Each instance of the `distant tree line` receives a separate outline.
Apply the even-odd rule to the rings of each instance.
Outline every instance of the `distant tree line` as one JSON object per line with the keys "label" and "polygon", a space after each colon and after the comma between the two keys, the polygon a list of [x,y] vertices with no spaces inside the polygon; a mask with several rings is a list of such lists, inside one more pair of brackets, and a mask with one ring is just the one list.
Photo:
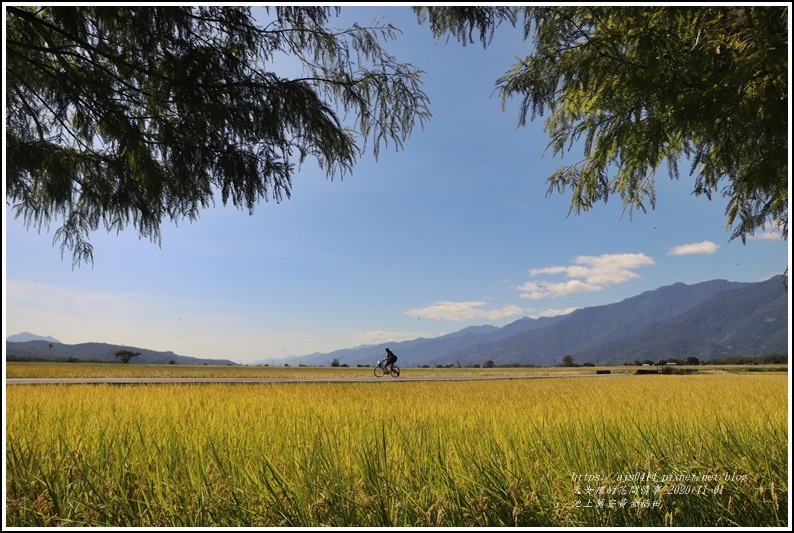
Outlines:
{"label": "distant tree line", "polygon": [[749,356],[735,356],[724,358],[710,360],[707,364],[721,364],[725,365],[740,364],[788,364],[789,355],[787,354],[775,353],[777,354],[769,354],[755,357]]}
{"label": "distant tree line", "polygon": [[656,362],[650,359],[646,359],[642,361],[636,359],[633,365],[638,366],[646,365],[655,366],[663,366],[668,364],[681,365],[687,365],[694,366],[707,363],[705,361],[701,361],[696,357],[689,357],[684,360],[677,358],[661,359]]}
{"label": "distant tree line", "polygon": [[[695,366],[702,365],[739,365],[770,364],[788,364],[788,354],[782,353],[775,353],[761,356],[734,356],[723,358],[704,360],[691,356],[684,359],[672,357],[655,361],[650,359],[641,360],[637,359],[632,363],[626,363],[622,366],[650,366],[683,365]],[[496,367],[509,368],[535,368],[540,367],[544,365],[511,363],[499,364],[490,359],[482,363],[473,363],[467,366],[474,368],[492,368]],[[563,356],[560,363],[555,366],[570,367],[593,367],[598,366],[592,362],[576,363],[572,355],[568,354]],[[437,364],[434,368],[461,368],[463,364],[459,363]],[[330,367],[345,367],[350,366],[341,362],[336,358],[331,361]],[[421,364],[418,368],[430,368],[429,364]],[[368,367],[371,365],[358,364],[357,367]]]}

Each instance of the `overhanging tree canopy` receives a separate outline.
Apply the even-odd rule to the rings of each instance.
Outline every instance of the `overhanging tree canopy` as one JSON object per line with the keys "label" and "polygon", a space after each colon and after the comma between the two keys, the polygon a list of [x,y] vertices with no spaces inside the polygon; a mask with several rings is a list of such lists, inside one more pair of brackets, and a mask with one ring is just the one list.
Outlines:
{"label": "overhanging tree canopy", "polygon": [[[295,169],[308,157],[314,158],[331,179],[343,176],[369,147],[376,157],[382,147],[400,148],[414,126],[430,116],[427,97],[419,88],[421,71],[393,59],[380,44],[395,37],[397,29],[388,25],[337,30],[327,27],[330,16],[339,12],[329,7],[293,6],[262,8],[267,21],[257,22],[248,7],[214,6],[186,7],[136,7],[82,6],[6,7],[7,200],[28,225],[40,229],[59,219],[63,222],[53,236],[63,251],[72,251],[74,265],[94,259],[89,234],[103,225],[110,231],[133,225],[141,235],[158,242],[163,220],[197,219],[200,210],[220,200],[251,212],[260,200],[289,198]],[[303,74],[286,77],[278,66],[286,60],[299,65]]]}
{"label": "overhanging tree canopy", "polygon": [[513,25],[523,21],[524,38],[532,41],[532,51],[496,82],[503,101],[515,96],[521,97],[519,125],[550,112],[545,124],[554,156],[571,150],[574,142],[583,141],[584,160],[558,169],[548,179],[548,193],[572,191],[571,212],[579,213],[617,193],[630,211],[655,206],[655,172],[666,162],[671,178],[679,178],[678,162],[689,161],[695,178],[693,194],[711,196],[719,191],[728,199],[726,215],[732,238],[742,239],[767,226],[779,229],[787,239],[788,201],[788,10],[786,6],[628,7],[598,6],[516,7],[414,7],[420,22],[428,22],[436,37],[452,36],[465,45],[480,40],[485,47],[491,42],[494,28],[504,22]]}

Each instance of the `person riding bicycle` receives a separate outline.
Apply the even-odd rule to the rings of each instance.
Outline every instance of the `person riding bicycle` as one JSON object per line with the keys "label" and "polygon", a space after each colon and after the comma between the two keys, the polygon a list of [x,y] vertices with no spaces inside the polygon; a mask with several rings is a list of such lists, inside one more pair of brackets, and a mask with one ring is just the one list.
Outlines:
{"label": "person riding bicycle", "polygon": [[387,356],[383,363],[383,366],[390,374],[393,370],[394,364],[398,359],[396,355],[387,347],[385,350],[387,354]]}

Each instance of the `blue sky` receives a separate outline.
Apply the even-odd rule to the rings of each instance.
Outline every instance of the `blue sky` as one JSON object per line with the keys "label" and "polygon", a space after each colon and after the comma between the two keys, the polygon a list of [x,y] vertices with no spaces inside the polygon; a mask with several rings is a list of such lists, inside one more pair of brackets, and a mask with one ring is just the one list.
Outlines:
{"label": "blue sky", "polygon": [[330,181],[313,160],[307,160],[294,179],[291,200],[261,202],[253,215],[216,202],[216,207],[203,211],[198,222],[163,223],[161,247],[128,230],[118,235],[101,230],[92,235],[95,264],[72,269],[71,254],[62,257],[52,242],[56,222],[48,232],[28,229],[4,206],[4,336],[25,332],[52,336],[64,343],[102,342],[249,363],[264,359],[441,335],[482,323],[501,326],[525,316],[546,316],[611,303],[676,282],[691,284],[714,279],[753,283],[783,272],[791,261],[790,243],[774,235],[729,242],[724,199],[692,196],[693,179],[686,174],[672,182],[662,170],[657,179],[657,208],[647,213],[624,213],[619,198],[577,216],[568,216],[569,196],[546,196],[546,179],[557,167],[581,160],[581,150],[556,159],[544,151],[548,142],[541,119],[518,128],[518,101],[509,101],[505,110],[494,90],[495,82],[528,47],[516,29],[498,31],[491,47],[435,42],[427,25],[419,25],[409,6],[347,7],[332,25],[342,27],[354,19],[364,25],[379,17],[405,32],[386,46],[394,56],[425,71],[423,86],[431,101],[432,118],[410,136],[402,151],[382,150],[377,162],[371,154],[360,159],[351,176]]}

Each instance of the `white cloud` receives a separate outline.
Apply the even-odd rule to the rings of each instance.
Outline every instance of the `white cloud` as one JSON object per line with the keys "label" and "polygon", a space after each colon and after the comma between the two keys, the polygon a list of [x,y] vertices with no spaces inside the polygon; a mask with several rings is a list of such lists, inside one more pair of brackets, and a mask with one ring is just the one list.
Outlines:
{"label": "white cloud", "polygon": [[524,299],[539,299],[561,297],[576,293],[587,292],[598,292],[604,289],[600,286],[576,280],[571,280],[566,282],[550,283],[539,284],[534,282],[529,282],[517,287],[520,292],[520,297]]}
{"label": "white cloud", "polygon": [[421,332],[411,331],[401,331],[397,332],[391,331],[371,330],[355,333],[354,339],[357,344],[369,345],[380,344],[387,342],[396,342],[408,340],[412,340],[423,337],[433,337],[443,334],[441,333],[430,335]]}
{"label": "white cloud", "polygon": [[749,240],[782,240],[783,234],[781,230],[771,229],[773,230],[769,230],[757,232],[753,235],[746,238]]}
{"label": "white cloud", "polygon": [[692,243],[673,247],[668,251],[668,255],[678,256],[679,255],[708,254],[714,254],[720,247],[716,244],[710,241],[703,241],[698,243]]}
{"label": "white cloud", "polygon": [[563,315],[566,315],[578,309],[577,307],[568,307],[570,308],[559,309],[555,309],[551,308],[542,310],[543,311],[534,312],[529,315],[532,318],[551,317]]}
{"label": "white cloud", "polygon": [[426,318],[436,320],[449,320],[458,322],[470,320],[496,320],[513,316],[521,316],[525,310],[518,306],[507,306],[497,309],[482,309],[488,303],[484,301],[454,302],[443,301],[421,308],[410,309],[406,311],[407,315],[419,318]]}
{"label": "white cloud", "polygon": [[537,299],[559,297],[581,292],[599,292],[606,285],[612,285],[621,283],[640,277],[634,270],[642,267],[654,265],[655,261],[650,257],[644,254],[606,254],[599,256],[579,256],[575,258],[573,265],[548,267],[529,270],[533,278],[543,275],[563,275],[573,279],[566,282],[552,282],[530,281],[518,287],[521,298],[530,299]]}

